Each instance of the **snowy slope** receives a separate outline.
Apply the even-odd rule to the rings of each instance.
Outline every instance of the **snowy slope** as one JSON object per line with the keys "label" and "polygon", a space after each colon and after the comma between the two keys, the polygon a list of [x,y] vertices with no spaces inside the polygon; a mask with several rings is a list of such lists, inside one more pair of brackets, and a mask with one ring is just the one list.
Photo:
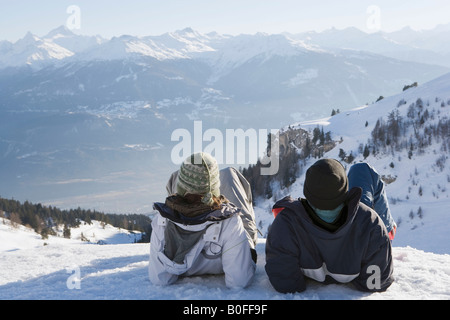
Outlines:
{"label": "snowy slope", "polygon": [[[265,239],[260,238],[257,245],[258,259],[255,277],[250,286],[243,290],[234,290],[226,288],[223,275],[183,278],[172,286],[162,287],[151,284],[148,278],[148,259],[150,244],[128,244],[122,239],[121,243],[102,245],[80,241],[78,237],[81,232],[87,235],[96,234],[96,238],[104,237],[109,238],[112,231],[103,231],[101,224],[95,223],[91,226],[81,226],[78,232],[72,231],[72,240],[52,236],[45,240],[25,227],[12,228],[8,222],[1,222],[0,227],[0,300],[10,300],[28,299],[35,300],[59,299],[66,300],[115,300],[119,299],[146,300],[283,300],[303,300],[346,299],[359,300],[450,299],[450,255],[426,252],[407,246],[393,248],[395,283],[384,293],[363,293],[356,290],[350,285],[323,285],[309,280],[307,292],[293,294],[280,294],[273,289],[264,270],[265,260]],[[258,216],[263,214],[261,207],[255,209]]]}
{"label": "snowy slope", "polygon": [[[11,227],[9,220],[1,219],[0,224],[0,300],[11,300],[28,299],[37,300],[58,299],[69,300],[75,299],[92,300],[112,299],[191,300],[262,300],[373,299],[387,300],[398,299],[450,299],[450,255],[445,255],[426,252],[409,247],[393,247],[395,282],[385,293],[362,293],[356,290],[350,285],[331,285],[325,286],[312,281],[308,281],[308,290],[303,293],[283,295],[277,292],[272,287],[264,270],[265,260],[265,238],[258,239],[257,247],[258,259],[255,277],[251,285],[243,290],[234,290],[226,288],[223,275],[199,277],[183,278],[172,286],[162,287],[152,285],[148,278],[148,263],[150,244],[131,244],[131,236],[128,232],[120,231],[109,226],[103,228],[100,223],[94,221],[92,225],[82,225],[78,229],[71,229],[72,239],[52,236],[45,240],[31,230],[22,226]],[[92,242],[81,242],[80,237],[82,231]],[[104,245],[94,244],[100,238],[109,243]],[[257,207],[255,213],[259,216],[264,213]]]}
{"label": "snowy slope", "polygon": [[[299,123],[289,126],[293,128],[301,128],[311,131],[318,126],[323,128],[325,132],[331,131],[333,141],[339,141],[336,147],[324,155],[324,157],[340,159],[339,154],[340,149],[355,156],[354,162],[365,161],[372,165],[380,174],[393,180],[386,188],[393,216],[398,225],[398,231],[394,242],[394,246],[409,246],[419,249],[436,253],[450,254],[450,235],[448,231],[450,220],[448,213],[450,206],[450,169],[448,144],[450,138],[447,132],[444,138],[433,137],[427,140],[430,144],[420,152],[418,151],[415,130],[422,136],[424,128],[416,128],[412,125],[406,127],[403,137],[416,145],[410,158],[409,147],[399,150],[388,148],[380,151],[375,155],[371,154],[364,160],[360,150],[363,145],[367,144],[378,119],[387,120],[389,113],[398,111],[399,116],[406,122],[411,104],[417,104],[419,97],[423,102],[422,115],[427,109],[430,115],[424,127],[450,120],[450,73],[433,81],[405,91],[398,95],[327,118]],[[273,218],[269,211],[274,202],[284,196],[303,197],[303,189],[304,175],[308,167],[319,159],[310,158],[305,162],[302,174],[289,189],[274,191],[276,198],[257,204],[261,209],[260,224],[265,233]],[[349,170],[351,164],[341,161]]]}
{"label": "snowy slope", "polygon": [[[0,251],[0,299],[65,299],[99,300],[104,299],[198,300],[279,300],[330,299],[450,299],[450,255],[439,255],[425,252],[408,247],[397,247],[393,250],[396,280],[387,292],[370,294],[358,292],[349,285],[333,285],[325,286],[312,281],[308,283],[308,290],[300,294],[280,294],[273,289],[264,270],[265,258],[265,240],[261,238],[257,246],[258,260],[255,277],[251,285],[243,290],[226,289],[223,276],[194,277],[181,279],[174,285],[165,287],[153,286],[148,279],[148,264],[149,244],[138,244],[100,245],[76,243],[70,240],[64,240],[44,246],[13,251]],[[77,276],[81,279],[75,282]]]}
{"label": "snowy slope", "polygon": [[141,233],[133,233],[126,230],[116,228],[108,224],[105,225],[98,221],[93,221],[89,224],[82,222],[78,228],[72,228],[70,239],[63,238],[63,229],[59,230],[55,228],[57,236],[50,236],[46,239],[42,239],[41,235],[36,233],[33,229],[21,225],[17,225],[13,227],[8,219],[0,218],[0,252],[11,252],[30,249],[34,249],[48,245],[73,244],[85,243],[96,244],[120,244],[133,243],[141,238]]}

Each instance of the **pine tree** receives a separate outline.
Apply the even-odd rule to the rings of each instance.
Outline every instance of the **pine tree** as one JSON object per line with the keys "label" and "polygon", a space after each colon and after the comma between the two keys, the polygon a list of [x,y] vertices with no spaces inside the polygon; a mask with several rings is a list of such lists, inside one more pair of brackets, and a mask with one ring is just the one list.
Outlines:
{"label": "pine tree", "polygon": [[343,161],[346,157],[346,152],[341,148],[340,147],[339,154],[340,155],[338,155],[341,160]]}
{"label": "pine tree", "polygon": [[70,239],[71,235],[71,231],[67,224],[64,224],[63,235],[64,238]]}
{"label": "pine tree", "polygon": [[419,207],[417,214],[420,219],[424,218],[423,217],[423,211],[421,207]]}
{"label": "pine tree", "polygon": [[351,163],[353,162],[355,158],[352,153],[351,151],[350,156],[349,154],[346,160],[346,162],[350,164]]}
{"label": "pine tree", "polygon": [[370,155],[370,151],[368,145],[366,144],[364,148],[363,155],[364,159],[365,159]]}

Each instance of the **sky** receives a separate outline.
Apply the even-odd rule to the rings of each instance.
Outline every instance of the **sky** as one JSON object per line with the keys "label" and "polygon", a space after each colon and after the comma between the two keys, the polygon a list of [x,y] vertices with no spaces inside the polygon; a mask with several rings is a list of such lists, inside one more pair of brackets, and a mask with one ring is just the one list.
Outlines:
{"label": "sky", "polygon": [[284,32],[297,33],[308,31],[322,31],[334,27],[338,29],[349,27],[356,27],[366,32],[387,31],[395,31],[407,26],[416,30],[431,29],[437,25],[450,23],[450,0],[384,0],[380,1],[370,0],[347,0],[343,1],[329,0],[195,0],[41,0],[0,0],[0,40],[16,41],[21,38],[29,31],[39,36],[43,36],[53,29],[65,24],[76,33],[86,35],[100,35],[106,38],[127,34],[136,36],[157,35],[190,27],[202,33],[215,31],[222,34],[234,34],[263,32],[271,34]]}

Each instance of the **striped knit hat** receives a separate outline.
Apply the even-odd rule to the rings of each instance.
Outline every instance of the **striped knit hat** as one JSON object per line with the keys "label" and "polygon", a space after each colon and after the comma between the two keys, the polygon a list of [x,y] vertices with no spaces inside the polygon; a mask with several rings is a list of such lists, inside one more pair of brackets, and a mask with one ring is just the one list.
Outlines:
{"label": "striped knit hat", "polygon": [[196,194],[203,195],[202,202],[209,205],[213,205],[213,196],[220,197],[220,179],[219,168],[216,160],[209,154],[201,152],[192,155],[183,162],[179,171],[177,185],[177,194],[181,196],[188,194]]}

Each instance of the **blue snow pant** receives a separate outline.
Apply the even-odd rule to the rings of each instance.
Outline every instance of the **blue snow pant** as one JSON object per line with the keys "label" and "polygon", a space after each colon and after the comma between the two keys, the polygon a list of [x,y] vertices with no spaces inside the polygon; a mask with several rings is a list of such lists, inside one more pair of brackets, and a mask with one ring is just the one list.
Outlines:
{"label": "blue snow pant", "polygon": [[385,185],[377,171],[366,163],[358,163],[351,167],[348,174],[349,184],[349,189],[355,187],[359,187],[363,190],[361,199],[360,201],[376,211],[386,226],[390,239],[393,240],[396,230],[396,224],[392,217],[385,189]]}

